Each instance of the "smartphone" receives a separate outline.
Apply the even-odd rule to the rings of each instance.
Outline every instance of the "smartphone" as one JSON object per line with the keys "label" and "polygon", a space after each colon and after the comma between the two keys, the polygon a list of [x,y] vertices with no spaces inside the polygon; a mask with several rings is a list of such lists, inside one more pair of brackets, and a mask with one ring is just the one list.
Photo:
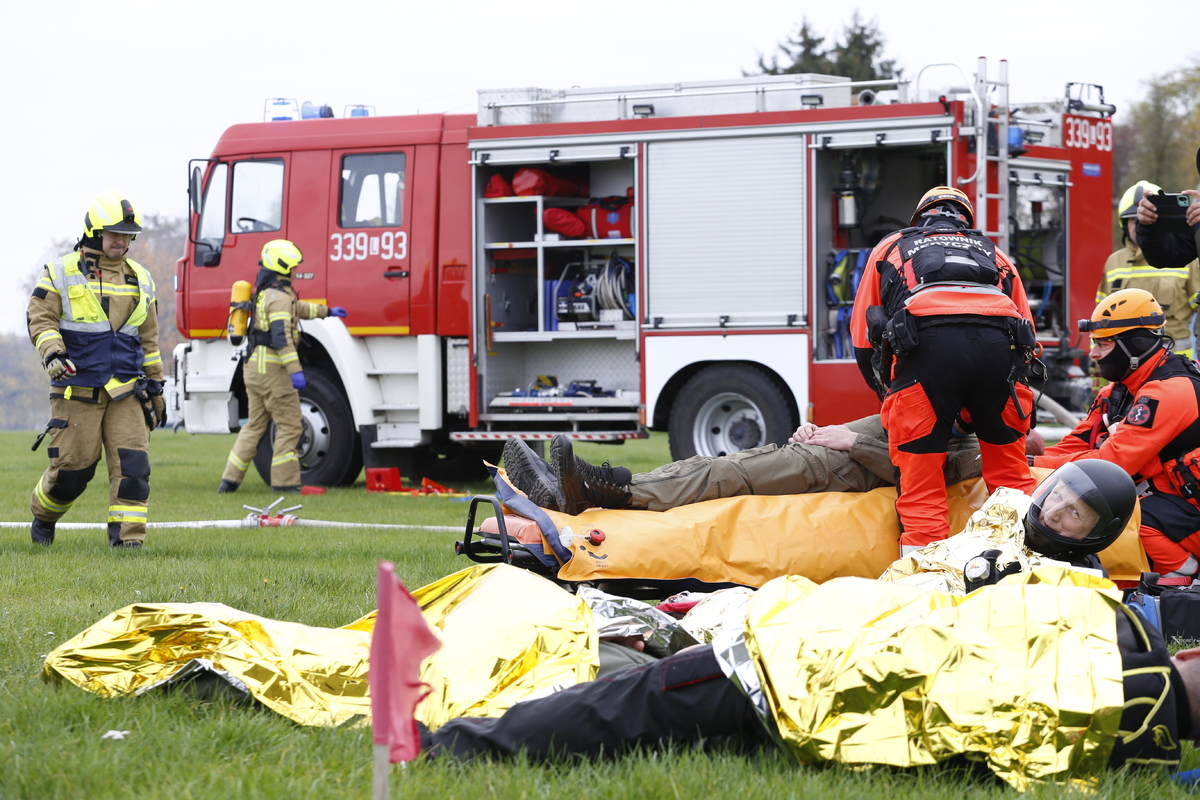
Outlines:
{"label": "smartphone", "polygon": [[1159,193],[1146,196],[1156,208],[1158,219],[1154,224],[1155,228],[1166,232],[1190,235],[1193,229],[1186,223],[1186,212],[1192,200],[1191,196],[1177,193]]}

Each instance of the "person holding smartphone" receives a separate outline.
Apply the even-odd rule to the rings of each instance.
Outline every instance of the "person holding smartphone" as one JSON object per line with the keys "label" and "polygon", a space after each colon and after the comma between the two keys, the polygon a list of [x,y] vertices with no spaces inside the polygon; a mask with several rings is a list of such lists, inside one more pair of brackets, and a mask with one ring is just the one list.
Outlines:
{"label": "person holding smartphone", "polygon": [[1166,317],[1165,334],[1174,340],[1173,352],[1189,358],[1194,358],[1193,335],[1193,324],[1197,308],[1200,307],[1200,261],[1193,259],[1184,266],[1172,268],[1151,266],[1144,256],[1138,241],[1136,215],[1139,204],[1145,194],[1161,194],[1162,188],[1143,179],[1130,187],[1123,195],[1118,207],[1118,228],[1122,234],[1122,247],[1107,258],[1094,302],[1099,303],[1110,294],[1121,289],[1139,288],[1150,292],[1160,304]]}
{"label": "person holding smartphone", "polygon": [[[1137,208],[1137,238],[1147,262],[1152,266],[1160,268],[1173,268],[1182,267],[1198,257],[1200,250],[1200,191],[1189,189],[1179,193],[1191,199],[1182,216],[1190,232],[1164,230],[1164,224],[1166,220],[1164,210],[1152,199],[1158,197],[1161,203],[1162,198],[1161,193],[1145,192]],[[1200,175],[1200,147],[1197,151],[1197,170]]]}

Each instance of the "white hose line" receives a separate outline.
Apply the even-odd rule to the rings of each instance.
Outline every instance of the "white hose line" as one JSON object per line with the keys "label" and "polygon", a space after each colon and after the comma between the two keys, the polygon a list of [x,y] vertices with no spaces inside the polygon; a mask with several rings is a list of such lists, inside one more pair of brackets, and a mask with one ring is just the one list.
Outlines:
{"label": "white hose line", "polygon": [[1038,399],[1038,405],[1054,414],[1058,421],[1072,429],[1078,425],[1080,421],[1078,417],[1056,401],[1043,393]]}
{"label": "white hose line", "polygon": [[[254,517],[238,520],[219,520],[160,522],[150,522],[146,524],[147,529],[196,529],[221,528],[300,527],[345,528],[378,528],[400,530],[417,530],[458,532],[466,530],[461,526],[415,525],[361,523],[299,519],[294,517],[289,520],[286,515],[282,517],[272,517],[265,520]],[[107,523],[58,522],[55,530],[107,530]],[[8,528],[29,529],[31,522],[18,522],[0,521],[0,529]]]}

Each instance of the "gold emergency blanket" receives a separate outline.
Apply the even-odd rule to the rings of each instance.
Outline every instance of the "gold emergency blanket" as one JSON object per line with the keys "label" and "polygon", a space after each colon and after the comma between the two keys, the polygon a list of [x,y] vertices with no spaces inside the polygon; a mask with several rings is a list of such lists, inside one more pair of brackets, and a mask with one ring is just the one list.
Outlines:
{"label": "gold emergency blanket", "polygon": [[[281,715],[303,725],[334,726],[370,717],[368,678],[370,640],[375,612],[342,628],[330,629],[266,619],[215,603],[135,604],[112,614],[56,648],[45,659],[43,679],[68,681],[103,698],[132,695],[208,673],[220,677]],[[506,565],[488,565],[462,570],[414,592],[427,621],[444,641],[442,649],[422,665],[422,680],[432,685],[432,693],[418,708],[417,717],[433,728],[454,716],[497,716],[517,701],[594,678],[598,667],[598,641],[591,612],[583,601],[542,578]]]}
{"label": "gold emergency blanket", "polygon": [[[417,708],[416,717],[433,730],[455,717],[498,717],[514,703],[594,679],[599,669],[599,643],[596,623],[586,602],[544,578],[518,568],[499,564],[477,566],[460,571],[412,592],[427,620],[443,640],[441,649],[422,664],[421,680],[430,685],[431,693]],[[373,631],[375,611],[348,627]]]}
{"label": "gold emergency blanket", "polygon": [[[626,578],[682,579],[693,578],[712,583],[731,582],[756,587],[783,575],[800,575],[819,583],[838,576],[879,577],[899,556],[899,522],[894,508],[896,489],[885,487],[862,493],[818,493],[799,495],[729,497],[682,506],[664,512],[592,509],[575,516],[546,511],[555,526],[568,537],[573,557],[559,569],[558,577],[569,582]],[[1117,543],[1100,555],[1113,580],[1137,580],[1148,567],[1137,536],[1137,524],[1131,523]],[[950,531],[961,532],[969,517],[987,501],[988,493],[982,478],[948,486]],[[606,536],[600,544],[592,544],[587,537],[592,530],[602,530]]]}
{"label": "gold emergency blanket", "polygon": [[762,587],[747,605],[746,642],[780,734],[790,750],[803,762],[913,766],[936,763],[960,754],[983,762],[1002,779],[1022,792],[1037,781],[1093,785],[1109,760],[1123,707],[1122,666],[1116,640],[1115,612],[1120,594],[1108,581],[1072,571],[1047,568],[1005,579],[999,584],[963,597],[926,591],[919,588],[853,578],[833,580],[819,586],[801,577],[779,578]]}

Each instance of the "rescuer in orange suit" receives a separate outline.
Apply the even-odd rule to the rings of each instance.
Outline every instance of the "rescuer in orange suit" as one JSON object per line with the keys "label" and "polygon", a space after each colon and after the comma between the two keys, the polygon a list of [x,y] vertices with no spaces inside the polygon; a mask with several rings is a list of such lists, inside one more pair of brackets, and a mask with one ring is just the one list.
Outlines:
{"label": "rescuer in orange suit", "polygon": [[979,231],[973,230],[974,211],[964,192],[940,185],[924,193],[914,212],[910,227],[886,236],[871,253],[852,308],[851,330],[856,358],[866,380],[883,400],[882,418],[889,435],[889,452],[898,474],[896,507],[902,526],[902,553],[948,537],[947,494],[942,474],[949,438],[973,426],[979,440],[983,476],[991,492],[1003,485],[1030,494],[1036,486],[1026,462],[1025,441],[1034,411],[1032,393],[1025,380],[1036,341],[1025,291],[1013,262]]}
{"label": "rescuer in orange suit", "polygon": [[298,300],[290,276],[303,257],[298,247],[288,240],[278,239],[267,242],[262,250],[248,327],[249,355],[242,369],[248,400],[248,423],[241,429],[229,456],[218,491],[223,494],[237,490],[270,422],[274,421],[277,427],[269,482],[276,492],[300,492],[301,468],[296,450],[303,430],[299,391],[307,386],[296,347],[301,337],[297,320],[347,316],[346,309]]}
{"label": "rescuer in orange suit", "polygon": [[1059,443],[1029,461],[1036,467],[1056,467],[1072,459],[1101,458],[1121,466],[1137,481],[1148,482],[1141,499],[1141,541],[1157,572],[1194,577],[1200,569],[1200,432],[1200,367],[1184,356],[1171,352],[1172,340],[1162,332],[1167,317],[1154,297],[1143,289],[1123,289],[1102,300],[1089,320],[1080,321],[1080,328],[1092,336],[1091,358],[1097,362],[1101,377],[1111,382],[1100,390],[1085,419]]}

